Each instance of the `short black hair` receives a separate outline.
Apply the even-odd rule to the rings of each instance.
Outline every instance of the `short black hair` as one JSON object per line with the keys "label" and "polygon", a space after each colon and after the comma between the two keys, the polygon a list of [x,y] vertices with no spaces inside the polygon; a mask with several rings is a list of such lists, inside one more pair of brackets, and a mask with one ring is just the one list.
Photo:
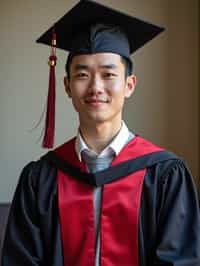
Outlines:
{"label": "short black hair", "polygon": [[[121,57],[122,63],[124,64],[125,68],[125,78],[126,78],[130,75],[132,74],[132,63],[130,59],[129,60],[126,58],[122,56]],[[75,55],[74,55],[70,53],[67,58],[65,66],[65,70],[68,78],[70,78],[70,67],[72,60]]]}
{"label": "short black hair", "polygon": [[129,60],[126,58],[122,56],[121,57],[122,63],[124,64],[125,68],[125,78],[126,78],[130,75],[132,74],[133,67],[132,63],[130,59]]}

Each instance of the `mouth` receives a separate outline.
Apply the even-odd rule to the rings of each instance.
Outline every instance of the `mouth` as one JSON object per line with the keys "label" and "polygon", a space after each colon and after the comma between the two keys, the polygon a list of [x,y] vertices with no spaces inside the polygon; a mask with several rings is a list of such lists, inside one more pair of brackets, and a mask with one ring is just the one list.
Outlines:
{"label": "mouth", "polygon": [[109,102],[108,99],[104,98],[86,98],[85,101],[85,103],[90,105],[93,106],[98,106]]}

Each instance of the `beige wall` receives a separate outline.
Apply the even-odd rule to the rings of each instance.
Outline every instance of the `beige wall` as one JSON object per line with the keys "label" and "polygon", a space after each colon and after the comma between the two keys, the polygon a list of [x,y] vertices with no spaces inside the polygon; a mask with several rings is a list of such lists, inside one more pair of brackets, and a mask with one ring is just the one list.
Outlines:
{"label": "beige wall", "polygon": [[[135,94],[127,103],[124,114],[124,118],[128,123],[131,129],[155,142],[174,150],[179,154],[187,159],[195,175],[198,176],[198,161],[199,157],[198,140],[198,119],[199,97],[198,93],[199,87],[198,79],[199,73],[197,57],[198,50],[197,5],[197,0],[172,1],[167,0],[163,1],[157,0],[150,1],[144,0],[105,0],[100,2],[105,3],[140,17],[148,19],[167,26],[168,30],[136,53],[133,59],[138,80],[138,84]],[[29,132],[42,113],[46,98],[48,82],[48,70],[47,61],[49,54],[49,49],[45,46],[36,44],[35,39],[65,13],[67,9],[73,6],[77,1],[60,0],[59,2],[46,0],[41,1],[19,0],[15,3],[11,0],[1,1],[0,18],[1,45],[0,54],[1,61],[0,70],[0,167],[1,171],[0,182],[0,201],[6,201],[11,199],[22,167],[31,160],[38,158],[44,152],[36,142],[40,134],[40,129]],[[58,51],[57,80],[57,124],[56,145],[58,145],[76,133],[77,119],[70,102],[65,96],[62,81],[64,73],[64,66],[66,55],[64,51]]]}
{"label": "beige wall", "polygon": [[186,158],[193,171],[194,176],[199,180],[199,116],[199,105],[200,97],[199,93],[200,85],[199,50],[200,45],[199,40],[200,27],[199,22],[199,0],[194,0],[190,1],[186,0],[178,0],[176,1],[169,1],[169,13],[168,17],[169,21],[168,26],[168,34],[169,38],[168,45],[168,98],[167,109],[168,113],[167,117],[168,121],[167,138],[168,146],[175,151]]}

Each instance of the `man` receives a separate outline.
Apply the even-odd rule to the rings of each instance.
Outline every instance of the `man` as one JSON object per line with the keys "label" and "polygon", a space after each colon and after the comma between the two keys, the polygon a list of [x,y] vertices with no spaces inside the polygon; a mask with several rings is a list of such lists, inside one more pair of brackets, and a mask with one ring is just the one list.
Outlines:
{"label": "man", "polygon": [[[70,50],[66,66],[67,75],[64,79],[65,90],[72,101],[80,122],[77,136],[49,153],[36,162],[32,162],[24,168],[16,190],[11,209],[3,251],[2,266],[33,265],[72,266],[152,266],[156,265],[200,266],[200,216],[197,196],[192,178],[183,161],[175,155],[130,132],[121,117],[125,99],[130,97],[136,85],[136,77],[131,73],[132,65],[129,54],[137,49],[163,29],[89,1],[81,1],[59,21],[54,26],[60,48],[64,47]],[[51,29],[40,38],[39,42],[50,44]],[[53,53],[52,62],[55,60],[54,48]],[[50,70],[50,78],[54,75]]]}

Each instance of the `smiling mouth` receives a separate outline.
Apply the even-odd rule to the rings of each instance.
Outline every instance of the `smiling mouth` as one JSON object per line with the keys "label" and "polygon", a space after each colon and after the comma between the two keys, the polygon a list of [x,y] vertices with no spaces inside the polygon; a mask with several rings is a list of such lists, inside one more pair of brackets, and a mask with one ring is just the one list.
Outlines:
{"label": "smiling mouth", "polygon": [[103,103],[107,103],[110,102],[106,99],[100,98],[89,98],[84,101],[88,104],[95,105],[99,105]]}

